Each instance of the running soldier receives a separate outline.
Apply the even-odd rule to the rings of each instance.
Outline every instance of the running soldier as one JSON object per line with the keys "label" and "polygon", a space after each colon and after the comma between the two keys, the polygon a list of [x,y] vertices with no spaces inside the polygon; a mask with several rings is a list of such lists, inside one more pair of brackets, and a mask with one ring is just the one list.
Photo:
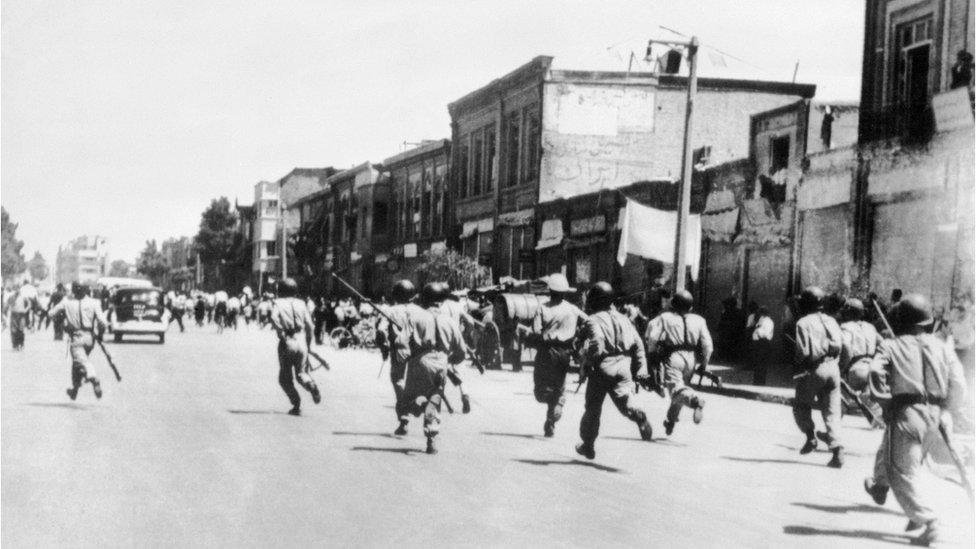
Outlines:
{"label": "running soldier", "polygon": [[872,400],[867,392],[872,360],[882,339],[875,327],[864,319],[865,313],[863,302],[858,299],[851,298],[846,300],[840,311],[841,329],[843,338],[839,364],[841,377],[855,394],[848,396],[856,399],[874,412],[876,417],[880,416],[880,407]]}
{"label": "running soldier", "polygon": [[64,316],[65,330],[69,335],[70,354],[72,361],[72,386],[66,390],[71,400],[75,400],[82,384],[86,382],[91,384],[96,398],[102,398],[102,389],[95,368],[88,358],[95,345],[95,339],[101,339],[107,324],[99,301],[88,296],[89,291],[86,285],[74,283],[72,287],[73,298],[64,299],[51,309],[51,315],[60,315]]}
{"label": "running soldier", "polygon": [[465,354],[461,334],[455,323],[439,312],[439,306],[443,293],[437,283],[427,283],[421,293],[422,306],[426,309],[417,308],[405,316],[405,323],[400,331],[393,327],[394,342],[392,354],[406,365],[405,375],[396,382],[400,387],[404,409],[414,416],[424,413],[424,432],[427,439],[427,454],[436,454],[435,439],[439,432],[439,414],[449,365],[463,361]]}
{"label": "running soldier", "polygon": [[632,364],[636,364],[636,378],[639,384],[649,382],[645,350],[639,335],[627,317],[612,309],[613,289],[607,282],[596,282],[589,291],[586,304],[590,314],[584,329],[586,335],[581,358],[581,376],[588,380],[585,398],[585,410],[580,425],[580,435],[582,442],[575,447],[577,453],[591,460],[595,458],[595,441],[598,435],[604,400],[608,394],[619,412],[638,425],[640,436],[644,441],[652,440],[652,429],[644,411],[633,404],[631,398],[635,392]]}
{"label": "running soldier", "polygon": [[825,294],[822,289],[812,286],[803,290],[799,300],[801,319],[796,323],[794,370],[796,382],[793,412],[796,424],[806,437],[806,441],[799,452],[804,456],[817,448],[817,439],[811,410],[815,405],[820,409],[827,432],[823,437],[833,455],[827,466],[839,469],[843,464],[843,449],[839,436],[839,423],[841,416],[840,372],[838,359],[842,346],[843,336],[840,328],[834,319],[823,312]]}
{"label": "running soldier", "polygon": [[545,438],[554,436],[554,427],[561,417],[565,400],[564,394],[566,377],[571,364],[577,330],[586,320],[585,314],[576,306],[564,299],[567,295],[575,293],[576,289],[570,287],[564,275],[556,273],[548,276],[548,287],[550,299],[546,304],[542,305],[533,320],[531,331],[527,337],[527,343],[537,349],[533,374],[534,394],[536,401],[547,405],[547,414],[543,429]]}
{"label": "running soldier", "polygon": [[[458,333],[462,333],[462,326],[463,318],[468,315],[457,303],[449,298],[451,293],[450,286],[447,282],[435,282],[436,296],[436,307],[438,312],[450,320],[457,329]],[[448,367],[446,375],[453,385],[457,387],[461,395],[462,407],[462,413],[467,414],[471,411],[470,399],[463,386],[463,382],[456,366],[469,353],[462,337],[461,346],[463,354],[461,359],[456,362],[452,361]]]}
{"label": "running soldier", "polygon": [[313,400],[317,405],[321,400],[321,395],[315,382],[308,373],[308,350],[312,340],[313,326],[310,315],[303,301],[295,297],[297,290],[297,284],[292,278],[285,278],[279,284],[278,293],[279,297],[274,302],[270,322],[278,337],[279,383],[292,404],[292,408],[288,413],[295,416],[301,415],[301,399],[298,392],[294,387],[293,378],[297,378],[299,384],[312,395]]}
{"label": "running soldier", "polygon": [[[407,357],[402,353],[395,352],[395,333],[396,327],[384,317],[377,331],[378,337],[390,359],[390,378],[395,396],[395,411],[400,424],[393,434],[403,436],[407,434],[410,412],[410,402],[403,398],[404,388],[404,377],[407,366]],[[405,329],[409,323],[409,317],[426,312],[421,307],[412,302],[416,295],[416,289],[410,280],[399,280],[392,288],[392,296],[393,305],[385,307],[385,311],[400,327]]]}
{"label": "running soldier", "polygon": [[665,311],[650,321],[645,336],[647,348],[654,361],[662,363],[664,370],[663,380],[671,401],[664,424],[667,435],[671,435],[679,418],[681,409],[686,406],[693,409],[693,422],[698,425],[702,420],[705,401],[690,386],[691,380],[696,371],[706,371],[713,349],[712,339],[704,318],[691,312],[693,301],[691,294],[685,290],[678,290],[670,300],[670,311]]}
{"label": "running soldier", "polygon": [[910,520],[909,529],[924,526],[925,530],[912,542],[916,545],[929,546],[939,540],[937,518],[919,486],[919,476],[925,457],[935,445],[941,444],[940,428],[952,434],[952,419],[965,421],[966,384],[961,364],[951,348],[932,334],[933,320],[931,306],[926,298],[918,294],[905,295],[892,309],[891,316],[895,338],[881,342],[872,363],[872,371],[887,374],[892,397],[885,414],[887,424],[875,478],[865,480],[865,488],[878,504],[884,504],[889,487]]}

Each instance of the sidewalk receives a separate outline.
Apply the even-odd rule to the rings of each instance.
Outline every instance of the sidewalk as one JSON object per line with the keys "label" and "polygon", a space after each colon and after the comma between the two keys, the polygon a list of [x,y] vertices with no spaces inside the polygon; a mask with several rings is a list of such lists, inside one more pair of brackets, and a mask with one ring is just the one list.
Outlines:
{"label": "sidewalk", "polygon": [[723,387],[719,389],[706,379],[702,383],[699,390],[697,375],[693,377],[694,387],[702,392],[792,406],[794,393],[793,381],[787,374],[790,370],[784,366],[774,368],[767,374],[767,385],[753,385],[753,371],[722,364],[713,364],[709,366],[709,371],[721,377]]}

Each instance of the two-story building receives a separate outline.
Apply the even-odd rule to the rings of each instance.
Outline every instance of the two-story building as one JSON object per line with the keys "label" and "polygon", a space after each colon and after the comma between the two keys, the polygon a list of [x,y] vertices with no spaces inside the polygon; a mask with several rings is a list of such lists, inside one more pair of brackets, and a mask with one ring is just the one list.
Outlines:
{"label": "two-story building", "polygon": [[386,263],[391,276],[410,279],[417,283],[423,282],[417,277],[417,270],[424,252],[437,252],[447,250],[448,236],[453,236],[454,220],[449,216],[451,196],[449,192],[451,143],[446,139],[423,142],[416,147],[386,159],[383,163],[389,182],[391,202],[390,253]]}

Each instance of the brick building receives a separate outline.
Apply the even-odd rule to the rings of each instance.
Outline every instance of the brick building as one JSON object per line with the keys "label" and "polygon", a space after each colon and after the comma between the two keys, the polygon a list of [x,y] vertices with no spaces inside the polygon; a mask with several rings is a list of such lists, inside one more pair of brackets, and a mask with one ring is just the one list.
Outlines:
{"label": "brick building", "polygon": [[424,142],[416,147],[386,159],[382,164],[389,180],[391,201],[390,255],[382,263],[398,278],[406,278],[420,283],[416,272],[423,252],[446,250],[448,236],[455,234],[453,220],[449,214],[451,197],[449,192],[451,143],[445,139]]}
{"label": "brick building", "polygon": [[106,237],[94,235],[83,235],[59,247],[56,258],[55,271],[55,281],[67,285],[73,282],[79,282],[89,284],[96,282],[100,277],[107,275],[109,266],[108,246]]}

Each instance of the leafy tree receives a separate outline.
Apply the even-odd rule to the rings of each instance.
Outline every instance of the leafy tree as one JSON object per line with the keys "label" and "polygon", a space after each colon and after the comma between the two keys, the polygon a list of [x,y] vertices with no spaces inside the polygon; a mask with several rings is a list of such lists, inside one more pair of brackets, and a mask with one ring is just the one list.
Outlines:
{"label": "leafy tree", "polygon": [[37,281],[41,281],[46,279],[49,273],[49,269],[44,258],[40,252],[36,251],[32,259],[28,263],[29,272],[32,280]]}
{"label": "leafy tree", "polygon": [[119,277],[128,277],[131,265],[125,260],[118,259],[113,261],[110,265],[109,272],[108,276]]}
{"label": "leafy tree", "polygon": [[422,254],[421,262],[417,270],[422,279],[419,283],[425,283],[429,281],[448,281],[454,289],[465,288],[474,288],[491,283],[490,270],[486,267],[478,264],[477,260],[461,254],[455,250],[450,249],[444,252],[435,252],[427,251]]}
{"label": "leafy tree", "polygon": [[158,285],[162,284],[165,276],[169,270],[169,266],[166,259],[158,248],[156,239],[146,241],[146,247],[140,254],[136,262],[137,272],[147,276],[154,284]]}
{"label": "leafy tree", "polygon": [[236,212],[232,210],[229,200],[225,196],[211,201],[210,206],[202,213],[199,231],[195,238],[196,249],[200,254],[201,260],[206,263],[216,263],[222,261],[232,261],[236,256],[235,243],[235,228],[238,220]]}
{"label": "leafy tree", "polygon": [[2,253],[2,263],[0,263],[0,270],[2,270],[2,279],[6,281],[22,273],[26,270],[26,265],[25,258],[21,250],[24,245],[23,241],[16,239],[16,231],[19,225],[12,222],[8,213],[5,208],[0,207],[0,238],[2,238],[2,243],[0,243],[0,253]]}

